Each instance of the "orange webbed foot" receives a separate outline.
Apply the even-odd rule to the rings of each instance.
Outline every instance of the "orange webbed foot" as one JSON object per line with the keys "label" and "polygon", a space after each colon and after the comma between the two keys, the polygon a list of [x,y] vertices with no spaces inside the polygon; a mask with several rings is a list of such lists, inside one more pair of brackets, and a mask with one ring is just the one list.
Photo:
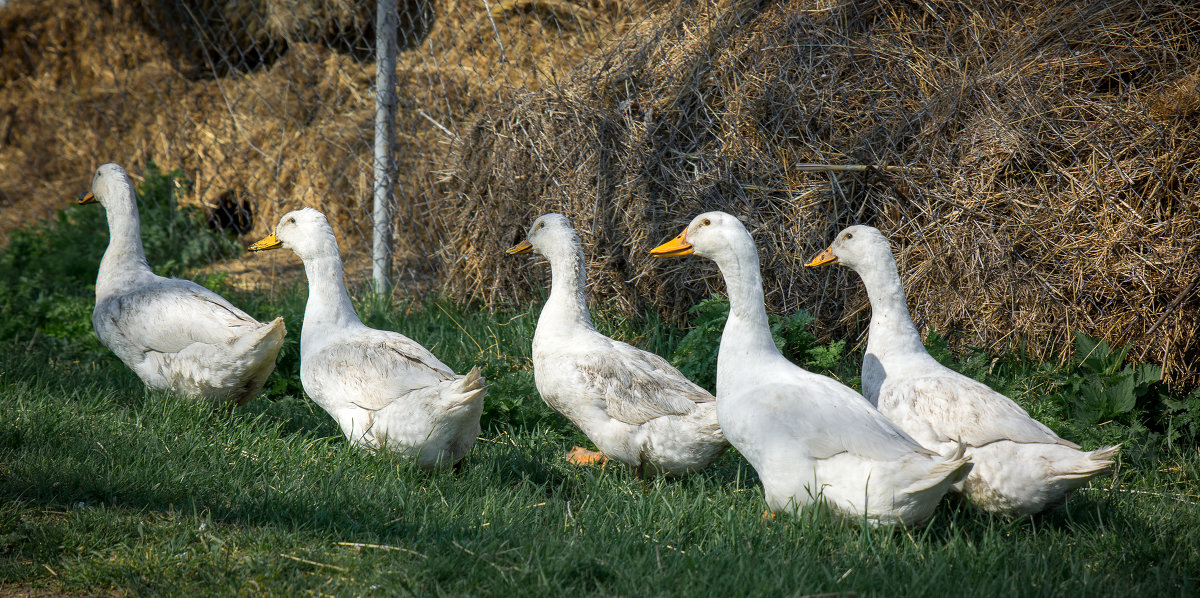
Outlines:
{"label": "orange webbed foot", "polygon": [[607,462],[607,458],[601,453],[597,451],[591,451],[581,447],[575,446],[565,455],[565,459],[569,462],[576,465],[585,466],[594,465],[598,463],[602,465]]}

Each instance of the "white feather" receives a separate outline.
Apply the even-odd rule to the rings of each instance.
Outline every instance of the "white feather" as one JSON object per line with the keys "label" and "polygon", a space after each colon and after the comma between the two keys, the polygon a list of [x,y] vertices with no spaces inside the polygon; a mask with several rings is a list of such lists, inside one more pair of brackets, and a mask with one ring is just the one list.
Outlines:
{"label": "white feather", "polygon": [[564,216],[548,213],[535,221],[527,237],[534,251],[549,259],[552,271],[551,293],[539,317],[532,348],[536,387],[546,403],[581,429],[605,456],[629,465],[672,474],[681,474],[706,468],[729,446],[717,424],[716,407],[712,395],[686,378],[661,357],[607,337],[595,330],[589,315],[584,292],[585,270],[583,252],[577,235]]}
{"label": "white feather", "polygon": [[369,328],[358,319],[344,287],[342,263],[332,228],[320,212],[307,207],[284,215],[276,229],[276,238],[303,260],[309,284],[309,293],[301,337],[301,381],[306,393],[337,421],[346,437],[355,444],[372,449],[385,449],[413,457],[420,467],[428,469],[455,464],[465,456],[478,437],[485,390],[478,366],[464,376],[459,376],[418,343],[398,333]]}
{"label": "white feather", "polygon": [[172,390],[184,395],[202,397],[218,404],[243,404],[259,392],[272,371],[286,331],[281,317],[267,324],[260,323],[212,291],[190,281],[156,276],[146,262],[140,235],[140,223],[133,188],[124,170],[116,164],[101,165],[93,181],[92,193],[105,208],[111,237],[98,272],[93,323],[98,338],[151,388]]}
{"label": "white feather", "polygon": [[807,371],[785,360],[773,343],[765,310],[758,256],[753,240],[738,219],[722,212],[711,212],[695,217],[683,235],[697,254],[714,260],[722,272],[729,293],[730,315],[722,335],[718,359],[717,390],[718,419],[729,441],[748,460],[760,476],[770,510],[792,512],[821,502],[846,515],[866,518],[870,523],[918,525],[926,522],[949,487],[963,478],[972,466],[960,451],[942,456],[928,450],[880,414],[862,396],[837,381]]}
{"label": "white feather", "polygon": [[925,445],[943,452],[962,442],[975,466],[966,480],[955,487],[977,506],[989,511],[1021,515],[1036,513],[1064,502],[1068,494],[1108,468],[1119,447],[1105,447],[1092,452],[1079,451],[1079,446],[1054,434],[1049,428],[1032,418],[1016,403],[979,382],[944,367],[927,353],[911,320],[890,245],[879,231],[869,226],[853,226],[841,232],[829,249],[839,264],[855,269],[864,281],[873,310],[862,376],[866,397],[876,403],[880,411]]}

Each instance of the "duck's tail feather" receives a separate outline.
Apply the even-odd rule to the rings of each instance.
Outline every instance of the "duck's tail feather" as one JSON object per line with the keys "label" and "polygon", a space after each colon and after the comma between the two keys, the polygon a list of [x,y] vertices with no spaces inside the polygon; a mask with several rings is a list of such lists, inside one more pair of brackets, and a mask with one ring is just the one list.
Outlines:
{"label": "duck's tail feather", "polygon": [[1062,480],[1073,480],[1081,483],[1092,477],[1105,472],[1111,468],[1113,460],[1120,450],[1121,444],[1113,446],[1106,446],[1091,452],[1080,452],[1081,458],[1068,469],[1056,473],[1055,478]]}
{"label": "duck's tail feather", "polygon": [[448,389],[450,392],[444,395],[452,402],[458,404],[467,404],[483,397],[486,390],[486,380],[482,375],[480,366],[475,366],[466,374],[450,382]]}
{"label": "duck's tail feather", "polygon": [[268,323],[261,326],[239,339],[238,343],[243,349],[248,362],[257,363],[268,360],[273,363],[279,352],[287,329],[281,316]]}
{"label": "duck's tail feather", "polygon": [[952,453],[942,457],[942,461],[931,467],[925,476],[910,485],[902,491],[906,494],[913,494],[931,491],[935,491],[940,495],[948,490],[950,486],[966,478],[973,466],[965,452],[966,445],[960,440]]}
{"label": "duck's tail feather", "polygon": [[239,406],[246,403],[261,391],[267,378],[274,369],[277,356],[281,349],[286,332],[283,318],[279,317],[267,324],[262,325],[239,339],[237,344],[242,356],[237,360],[245,367],[236,371],[234,375],[245,381],[242,389],[233,393],[233,404]]}

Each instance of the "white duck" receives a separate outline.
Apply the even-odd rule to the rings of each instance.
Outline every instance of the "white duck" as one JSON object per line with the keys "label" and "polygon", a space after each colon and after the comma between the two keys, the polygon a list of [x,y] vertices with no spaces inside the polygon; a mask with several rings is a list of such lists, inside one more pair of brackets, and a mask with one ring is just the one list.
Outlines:
{"label": "white duck", "polygon": [[841,264],[857,271],[865,285],[873,312],[862,372],[863,393],[881,412],[924,445],[945,452],[961,442],[967,444],[967,452],[975,466],[965,481],[954,488],[983,510],[1020,515],[1034,514],[1064,502],[1068,493],[1109,468],[1120,446],[1085,452],[1035,420],[1009,398],[972,379],[943,366],[928,354],[910,318],[898,272],[888,241],[876,228],[854,225],[841,232],[831,246],[805,265]]}
{"label": "white duck", "polygon": [[306,393],[333,417],[351,443],[373,449],[386,449],[415,458],[419,467],[429,469],[454,464],[463,458],[478,437],[485,389],[478,365],[463,377],[457,375],[420,344],[398,333],[369,328],[358,319],[344,285],[343,267],[334,233],[326,218],[317,210],[305,208],[284,214],[273,234],[249,247],[251,251],[263,251],[285,246],[302,259],[310,288],[301,333],[301,382]]}
{"label": "white duck", "polygon": [[[663,358],[602,335],[594,328],[585,299],[585,261],[579,238],[567,219],[559,214],[546,214],[535,220],[525,241],[507,251],[511,254],[535,252],[549,259],[552,275],[550,295],[540,315],[532,344],[532,354],[536,386],[545,403],[579,427],[598,447],[602,455],[631,466],[643,476],[648,468],[653,473],[683,474],[706,468],[729,447],[718,425],[714,397],[682,375]],[[576,448],[569,456],[577,463],[588,463],[599,457],[595,453]]]}
{"label": "white duck", "polygon": [[96,285],[96,301],[92,321],[98,339],[118,356],[149,387],[207,399],[217,405],[244,404],[260,391],[273,368],[286,331],[282,317],[263,325],[215,293],[191,281],[162,277],[153,273],[147,263],[140,234],[140,221],[133,188],[125,171],[117,164],[105,164],[96,171],[91,191],[80,195],[79,204],[99,203],[105,208],[111,237],[99,268]]}
{"label": "white duck", "polygon": [[758,255],[752,238],[735,216],[711,211],[696,217],[678,237],[652,250],[652,255],[669,258],[693,253],[715,260],[727,284],[731,310],[722,335],[718,356],[717,389],[718,420],[728,439],[759,473],[770,510],[793,513],[821,501],[845,515],[866,518],[870,523],[919,525],[927,521],[950,486],[965,477],[971,466],[961,449],[945,458],[923,447],[880,414],[860,394],[830,378],[808,372],[785,359],[774,345],[765,309]]}

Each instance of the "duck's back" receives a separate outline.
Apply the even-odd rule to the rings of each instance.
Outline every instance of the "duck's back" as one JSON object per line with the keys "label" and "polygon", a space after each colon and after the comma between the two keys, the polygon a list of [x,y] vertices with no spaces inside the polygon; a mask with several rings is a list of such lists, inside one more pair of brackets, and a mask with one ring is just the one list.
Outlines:
{"label": "duck's back", "polygon": [[456,377],[452,370],[421,345],[398,333],[362,327],[352,331],[332,334],[317,347],[305,347],[302,351],[301,377],[307,393],[326,409],[345,407],[378,411],[398,400],[403,400],[416,390],[431,387]]}
{"label": "duck's back", "polygon": [[717,403],[720,424],[731,444],[745,456],[761,477],[767,501],[773,511],[791,511],[822,498],[843,513],[855,516],[867,515],[873,522],[918,524],[928,518],[942,493],[969,469],[960,454],[946,459],[925,448],[887,420],[858,394],[831,379],[802,371],[777,382],[755,386],[747,384],[744,391],[722,396]]}
{"label": "duck's back", "polygon": [[971,447],[981,447],[999,441],[1009,441],[1025,444],[1055,444],[1077,449],[1077,445],[1059,437],[1045,425],[1035,420],[1011,399],[993,390],[984,384],[950,369],[925,356],[925,358],[884,379],[879,388],[877,406],[882,413],[926,446],[944,445],[961,441]]}
{"label": "duck's back", "polygon": [[732,393],[718,402],[718,413],[727,436],[735,446],[742,444],[764,453],[790,454],[802,459],[821,460],[842,453],[850,453],[866,460],[890,461],[912,453],[933,454],[889,422],[853,391],[823,376],[811,375],[812,379],[803,384],[780,382],[749,386],[743,392]]}
{"label": "duck's back", "polygon": [[260,323],[219,295],[193,282],[156,276],[131,287],[99,297],[93,313],[93,325],[99,339],[151,387],[213,398],[228,395],[240,403],[259,390],[273,366],[284,335],[282,321]]}
{"label": "duck's back", "polygon": [[261,326],[259,322],[212,291],[190,281],[160,278],[141,285],[100,299],[93,312],[93,323],[101,340],[112,339],[131,343],[141,348],[163,353],[176,353],[196,342],[210,344],[227,343],[248,331]]}
{"label": "duck's back", "polygon": [[337,421],[344,435],[354,443],[373,449],[383,447],[416,457],[421,467],[429,468],[458,461],[466,454],[480,432],[479,422],[483,404],[483,380],[477,367],[465,376],[459,376],[421,345],[399,333],[372,329],[359,325],[348,330],[332,331],[316,344],[302,347],[301,379],[307,394]]}
{"label": "duck's back", "polygon": [[660,356],[604,336],[593,330],[580,329],[568,337],[536,337],[534,343],[535,378],[540,392],[550,405],[569,417],[584,403],[604,411],[607,416],[630,425],[639,425],[663,416],[688,414],[696,409],[696,404],[712,402],[714,397],[689,380]]}
{"label": "duck's back", "polygon": [[1034,514],[1063,503],[1071,491],[1086,484],[1090,478],[1107,470],[1120,447],[1106,447],[1090,452],[1081,451],[1079,446],[1058,436],[1046,426],[1031,417],[1011,399],[975,380],[937,364],[907,370],[904,374],[886,377],[879,390],[879,409],[925,445],[944,452],[951,444],[963,443],[975,466],[970,475],[957,489],[983,510],[1020,515]]}
{"label": "duck's back", "polygon": [[714,397],[684,376],[660,356],[607,337],[589,327],[577,326],[566,332],[549,333],[540,325],[534,341],[533,356],[536,386],[546,403],[581,429],[605,455],[632,466],[648,465],[666,472],[680,474],[701,469],[717,458],[727,446],[716,420]]}

